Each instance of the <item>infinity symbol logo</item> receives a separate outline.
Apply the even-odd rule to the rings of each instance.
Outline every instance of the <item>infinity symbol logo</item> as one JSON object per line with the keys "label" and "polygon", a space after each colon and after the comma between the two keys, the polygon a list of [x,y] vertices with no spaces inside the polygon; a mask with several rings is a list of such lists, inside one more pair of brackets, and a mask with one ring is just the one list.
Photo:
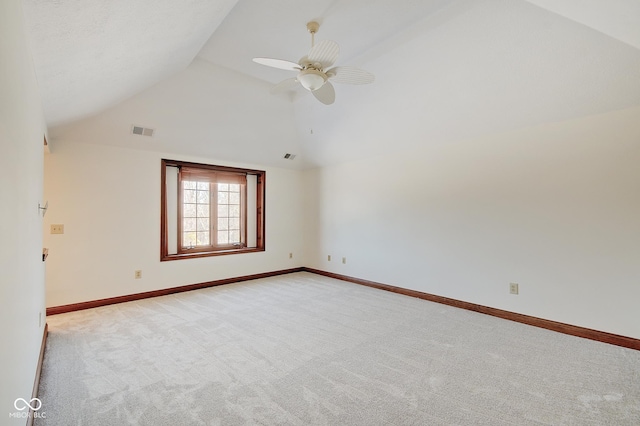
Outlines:
{"label": "infinity symbol logo", "polygon": [[[33,410],[37,411],[41,408],[42,404],[41,400],[37,398],[32,398],[28,403],[26,399],[21,398],[19,398],[14,401],[14,406],[16,410],[22,411],[26,409],[28,407]],[[20,405],[19,402],[23,402]],[[19,407],[21,406],[22,408]]]}

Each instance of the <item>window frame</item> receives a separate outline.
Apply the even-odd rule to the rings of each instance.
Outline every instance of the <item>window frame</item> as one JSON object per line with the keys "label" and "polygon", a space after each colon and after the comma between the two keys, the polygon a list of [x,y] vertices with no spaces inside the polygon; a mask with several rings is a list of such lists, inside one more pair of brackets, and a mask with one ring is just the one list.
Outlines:
{"label": "window frame", "polygon": [[[258,170],[188,162],[176,160],[161,159],[161,221],[160,256],[162,261],[246,253],[251,253],[265,251],[265,189],[266,171]],[[241,209],[241,220],[243,224],[244,245],[239,247],[230,245],[216,247],[212,242],[212,246],[194,248],[186,250],[182,248],[182,196],[183,191],[181,173],[178,173],[177,216],[177,222],[178,242],[177,253],[169,253],[167,201],[167,193],[166,174],[167,167],[187,168],[231,174],[256,175],[256,247],[246,247],[247,236],[247,199],[246,186],[241,192],[241,197],[245,207]],[[214,234],[210,234],[210,241],[213,242]],[[214,203],[210,201],[210,208],[213,209]]]}
{"label": "window frame", "polygon": [[[196,246],[186,249],[182,243],[184,219],[184,209],[179,207],[184,206],[184,192],[183,181],[190,181],[184,177],[182,168],[178,173],[178,237],[177,254],[186,254],[196,252],[206,252],[230,250],[246,247],[247,235],[247,195],[246,180],[241,184],[239,204],[241,208],[239,217],[240,223],[240,243],[242,246],[233,243],[229,244],[221,244],[217,243],[217,230],[214,225],[218,224],[218,199],[219,189],[212,189],[212,185],[225,182],[217,182],[218,178],[213,173],[209,177],[207,172],[202,172],[203,168],[197,168],[196,173],[200,175],[198,180],[194,180],[194,182],[207,182],[209,195],[209,240],[210,244],[206,246]],[[228,176],[239,175],[246,177],[246,173],[223,173],[222,180],[224,180],[224,175]]]}

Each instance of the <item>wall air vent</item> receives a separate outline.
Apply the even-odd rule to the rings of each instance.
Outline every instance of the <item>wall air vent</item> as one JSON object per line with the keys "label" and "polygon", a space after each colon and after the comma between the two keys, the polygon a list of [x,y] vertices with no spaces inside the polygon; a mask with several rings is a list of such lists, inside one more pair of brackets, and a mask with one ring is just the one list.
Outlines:
{"label": "wall air vent", "polygon": [[290,160],[294,160],[296,156],[295,154],[286,153],[283,158],[286,159]]}
{"label": "wall air vent", "polygon": [[154,129],[133,125],[132,128],[132,134],[146,136],[153,136],[154,132]]}

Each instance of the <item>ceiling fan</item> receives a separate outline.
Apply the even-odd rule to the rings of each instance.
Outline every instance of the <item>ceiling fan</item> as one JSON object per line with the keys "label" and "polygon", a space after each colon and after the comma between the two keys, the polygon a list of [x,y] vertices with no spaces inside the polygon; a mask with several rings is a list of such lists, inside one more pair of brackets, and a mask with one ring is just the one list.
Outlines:
{"label": "ceiling fan", "polygon": [[304,88],[309,91],[322,103],[328,105],[335,101],[335,91],[331,82],[351,84],[365,84],[372,83],[375,78],[371,73],[354,67],[344,66],[329,68],[333,65],[339,54],[339,47],[336,42],[329,40],[324,40],[314,44],[314,37],[319,28],[319,24],[314,21],[307,23],[307,28],[311,35],[311,48],[308,54],[300,59],[297,63],[285,60],[261,57],[253,58],[254,62],[271,67],[299,72],[297,77],[286,79],[272,88],[273,93],[294,88],[298,83]]}

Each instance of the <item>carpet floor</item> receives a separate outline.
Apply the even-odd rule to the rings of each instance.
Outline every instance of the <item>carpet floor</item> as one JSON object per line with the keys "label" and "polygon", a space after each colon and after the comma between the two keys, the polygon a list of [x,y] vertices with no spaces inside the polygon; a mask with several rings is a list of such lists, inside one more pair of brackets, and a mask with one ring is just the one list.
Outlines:
{"label": "carpet floor", "polygon": [[39,391],[44,418],[35,419],[38,425],[356,425],[640,425],[640,352],[545,330],[476,313],[307,273],[297,273],[47,317],[49,333]]}

